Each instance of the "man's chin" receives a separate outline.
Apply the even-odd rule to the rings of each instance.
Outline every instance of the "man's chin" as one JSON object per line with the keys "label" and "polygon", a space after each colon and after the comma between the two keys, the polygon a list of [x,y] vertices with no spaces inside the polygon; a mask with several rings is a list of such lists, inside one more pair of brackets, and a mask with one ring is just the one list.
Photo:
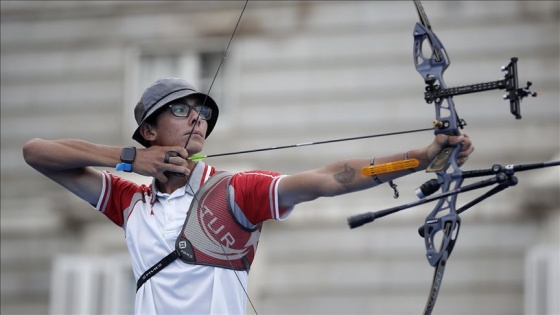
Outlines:
{"label": "man's chin", "polygon": [[189,154],[190,155],[200,153],[202,150],[204,145],[204,141],[189,141],[186,148]]}

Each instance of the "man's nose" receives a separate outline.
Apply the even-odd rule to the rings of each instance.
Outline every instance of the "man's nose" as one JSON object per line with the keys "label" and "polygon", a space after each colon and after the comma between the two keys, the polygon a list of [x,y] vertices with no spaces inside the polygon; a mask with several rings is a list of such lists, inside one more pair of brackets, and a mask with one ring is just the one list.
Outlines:
{"label": "man's nose", "polygon": [[193,110],[192,112],[194,112],[194,116],[191,112],[191,115],[189,117],[189,121],[191,126],[200,125],[200,118],[197,112]]}

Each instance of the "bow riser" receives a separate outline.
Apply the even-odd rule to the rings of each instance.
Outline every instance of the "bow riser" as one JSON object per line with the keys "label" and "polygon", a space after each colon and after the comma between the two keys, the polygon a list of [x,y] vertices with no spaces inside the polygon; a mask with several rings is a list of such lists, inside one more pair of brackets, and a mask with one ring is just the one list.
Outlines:
{"label": "bow riser", "polygon": [[[426,255],[431,266],[437,265],[441,259],[446,260],[449,256],[459,231],[460,219],[456,211],[457,194],[440,199],[432,212],[427,216],[424,231]],[[424,79],[427,85],[427,89],[441,88],[446,89],[447,87],[443,79],[443,74],[450,64],[450,60],[441,42],[433,32],[425,25],[416,22],[414,30],[413,56],[416,69]],[[461,149],[461,145],[453,147],[445,148],[442,156],[437,158],[432,165],[437,164],[433,168],[437,170],[438,182],[441,186],[441,191],[445,192],[462,187],[462,172],[457,164],[457,157]],[[452,97],[436,98],[434,103],[436,118],[434,124],[436,128],[434,134],[459,135],[463,124],[458,117]],[[432,55],[428,58],[422,53],[425,44],[430,44]],[[436,239],[441,239],[439,246]],[[443,237],[437,237],[443,232]]]}

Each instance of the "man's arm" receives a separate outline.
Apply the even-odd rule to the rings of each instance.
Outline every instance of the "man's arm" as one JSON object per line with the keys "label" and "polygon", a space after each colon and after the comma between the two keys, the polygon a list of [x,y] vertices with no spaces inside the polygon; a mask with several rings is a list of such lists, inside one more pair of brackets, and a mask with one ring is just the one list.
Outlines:
{"label": "man's arm", "polygon": [[[299,203],[316,199],[320,197],[328,197],[340,195],[367,189],[378,185],[372,177],[360,175],[360,170],[370,164],[370,158],[350,159],[338,161],[320,168],[288,176],[280,181],[278,190],[280,207],[291,207]],[[424,170],[435,156],[446,146],[462,143],[461,152],[458,157],[458,161],[461,166],[474,149],[467,136],[449,137],[442,135],[438,135],[429,147],[408,151],[408,159],[419,159],[420,165],[416,170]],[[410,174],[410,169],[378,175],[379,181],[386,182]],[[375,165],[402,160],[405,152],[385,157],[376,157]]]}
{"label": "man's arm", "polygon": [[98,166],[113,167],[120,162],[120,156],[121,148],[99,145],[80,140],[69,139],[59,140],[54,140],[32,139],[25,144],[23,148],[23,153],[25,161],[31,166],[46,176],[64,187],[82,199],[93,205],[96,205],[102,189],[102,173],[91,166]]}
{"label": "man's arm", "polygon": [[[82,199],[95,206],[102,190],[102,174],[93,167],[115,167],[120,161],[121,147],[101,145],[81,140],[73,139],[54,140],[32,139],[25,144],[23,148],[24,159],[28,164],[46,176],[64,187]],[[137,149],[136,158],[132,165],[132,171],[141,175],[154,177],[164,183],[168,180],[164,173],[166,171],[183,173],[187,175],[190,173],[187,160],[188,154],[184,148],[179,146],[167,147],[153,146],[147,149]],[[171,163],[164,163],[164,157],[167,151],[179,152],[180,156],[171,158]]]}

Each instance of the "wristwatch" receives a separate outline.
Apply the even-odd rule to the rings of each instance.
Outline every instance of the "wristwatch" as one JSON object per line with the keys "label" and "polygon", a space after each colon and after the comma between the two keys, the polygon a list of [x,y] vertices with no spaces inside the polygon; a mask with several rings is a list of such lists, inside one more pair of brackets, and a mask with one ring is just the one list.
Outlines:
{"label": "wristwatch", "polygon": [[121,162],[116,165],[116,171],[132,172],[132,163],[134,162],[136,155],[136,148],[134,147],[126,147],[122,149],[122,150],[120,158]]}

